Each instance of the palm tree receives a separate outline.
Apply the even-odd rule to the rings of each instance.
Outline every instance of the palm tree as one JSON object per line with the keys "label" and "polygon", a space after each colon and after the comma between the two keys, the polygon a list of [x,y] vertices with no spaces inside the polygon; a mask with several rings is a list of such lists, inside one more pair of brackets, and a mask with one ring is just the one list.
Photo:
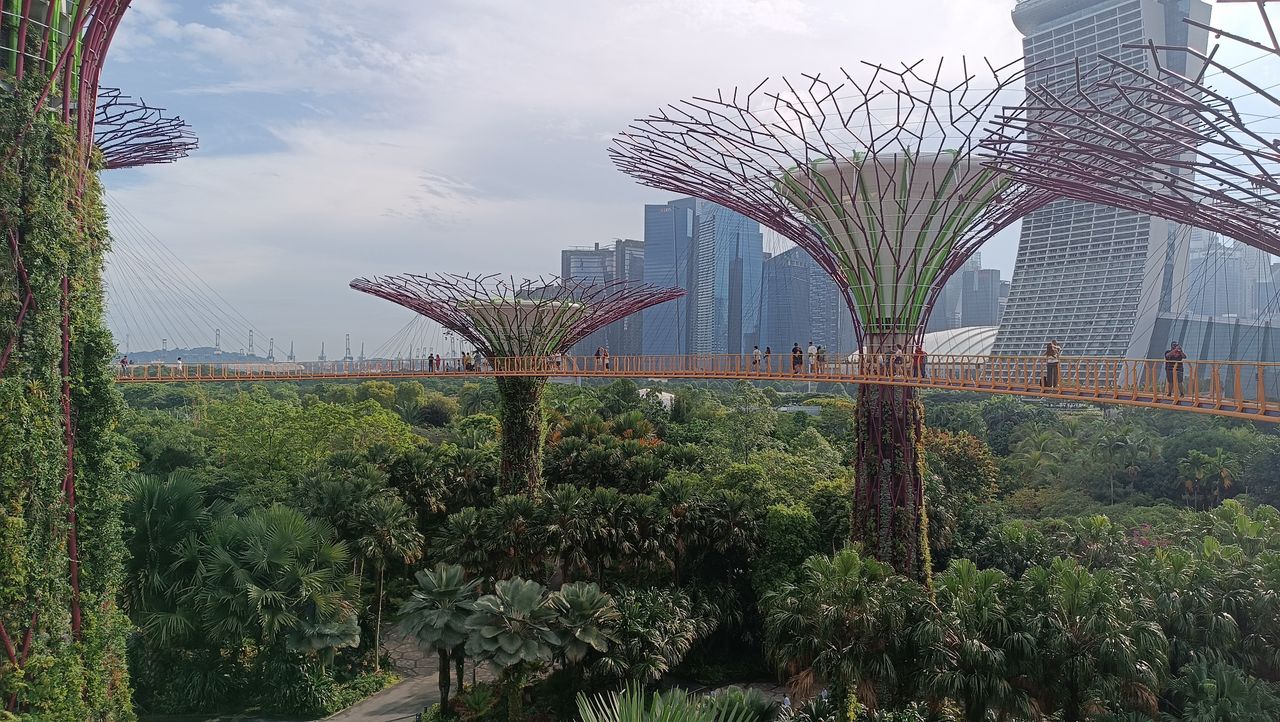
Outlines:
{"label": "palm tree", "polygon": [[173,472],[164,477],[138,475],[126,487],[127,500],[123,512],[128,533],[126,537],[127,559],[125,569],[125,606],[133,621],[147,632],[146,637],[164,646],[171,646],[196,631],[199,622],[191,605],[185,603],[184,596],[191,579],[196,575],[198,560],[198,540],[208,528],[212,518],[205,506],[200,482],[187,470]]}
{"label": "palm tree", "polygon": [[1119,708],[1155,715],[1158,711],[1158,695],[1167,660],[1167,642],[1158,625],[1141,619],[1119,580],[1110,570],[1091,572],[1074,560],[1058,558],[1048,567],[1029,568],[1018,586],[1029,636],[1034,640],[1034,654],[1024,661],[1042,713],[1061,710],[1063,722],[1080,722],[1096,713]]}
{"label": "palm tree", "polygon": [[1014,684],[1021,670],[1019,664],[1031,655],[1031,640],[1011,623],[1011,615],[1005,601],[1009,591],[1009,580],[998,570],[979,570],[970,560],[955,560],[936,581],[935,586],[940,615],[938,638],[933,650],[934,661],[924,688],[937,698],[954,700],[962,708],[966,722],[986,722],[989,712],[1000,718],[1031,718],[1035,716],[1029,697]]}
{"label": "palm tree", "polygon": [[1171,715],[1167,719],[1176,719],[1182,722],[1218,722],[1222,720],[1274,720],[1280,718],[1280,697],[1271,686],[1237,668],[1220,663],[1197,661],[1184,667],[1177,678],[1171,681],[1169,688],[1171,700],[1180,713],[1175,717]]}
{"label": "palm tree", "polygon": [[491,576],[495,551],[482,510],[475,507],[466,507],[455,513],[449,515],[432,536],[432,545],[439,557],[460,564],[468,575],[475,577]]}
{"label": "palm tree", "polygon": [[583,573],[590,574],[590,560],[586,554],[590,540],[602,533],[598,517],[590,513],[590,495],[576,487],[568,485],[558,485],[547,494],[544,503],[546,523],[547,546],[555,556],[555,573],[560,584],[576,579]]}
{"label": "palm tree", "polygon": [[823,684],[830,686],[839,699],[852,694],[871,710],[876,708],[880,691],[895,689],[904,681],[899,673],[900,649],[894,646],[909,638],[909,613],[924,601],[924,589],[907,579],[894,576],[892,569],[849,548],[831,557],[812,557],[804,563],[797,580],[765,595],[760,605],[765,612],[766,652],[789,679],[798,696],[806,697]]}
{"label": "palm tree", "polygon": [[[350,572],[350,554],[344,542],[335,541],[333,528],[323,521],[309,519],[296,510],[278,504],[240,516],[225,516],[213,524],[200,551],[199,576],[192,594],[206,630],[214,640],[228,640],[238,645],[243,639],[255,639],[265,645],[279,643],[287,633],[309,626],[328,636],[333,630],[323,626],[345,623],[356,610],[359,582]],[[349,646],[358,639],[343,638],[341,646]]]}
{"label": "palm tree", "polygon": [[357,546],[363,558],[373,563],[377,571],[377,607],[375,627],[375,672],[380,671],[380,634],[384,596],[383,592],[385,571],[389,561],[395,559],[407,564],[417,560],[423,552],[423,538],[417,527],[417,517],[400,498],[392,494],[382,494],[364,503],[361,514],[366,532],[357,540]]}
{"label": "palm tree", "polygon": [[507,692],[509,721],[516,722],[522,718],[523,693],[529,673],[534,666],[551,660],[561,639],[554,628],[556,613],[541,584],[516,577],[498,581],[493,594],[482,595],[473,605],[473,611],[467,622],[470,633],[467,644],[467,653],[474,658],[488,661],[499,669],[499,683]]}
{"label": "palm tree", "polygon": [[1186,496],[1189,504],[1194,500],[1195,507],[1200,510],[1202,496],[1212,496],[1212,504],[1220,501],[1223,494],[1233,486],[1238,465],[1234,457],[1218,447],[1213,454],[1207,454],[1193,449],[1178,462],[1178,470],[1183,479]]}
{"label": "palm tree", "polygon": [[451,687],[449,662],[452,655],[456,668],[459,687],[463,681],[464,646],[468,638],[467,619],[473,610],[473,603],[478,580],[466,580],[462,566],[439,563],[434,569],[418,571],[415,575],[418,586],[400,608],[399,615],[404,621],[405,627],[425,649],[437,651],[440,663],[439,686],[441,703],[447,704]]}
{"label": "palm tree", "polygon": [[614,595],[619,615],[612,629],[614,641],[593,665],[593,669],[600,674],[615,679],[647,684],[657,680],[678,665],[696,642],[710,632],[714,625],[692,602],[684,593],[667,589],[623,590]]}

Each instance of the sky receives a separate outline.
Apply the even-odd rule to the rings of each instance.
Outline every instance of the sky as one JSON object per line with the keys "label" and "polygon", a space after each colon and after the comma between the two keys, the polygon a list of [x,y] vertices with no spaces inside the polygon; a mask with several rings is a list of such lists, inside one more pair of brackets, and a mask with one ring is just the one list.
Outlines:
{"label": "sky", "polygon": [[[606,153],[611,138],[631,121],[681,98],[755,84],[767,77],[855,69],[861,61],[893,63],[967,56],[1003,64],[1020,57],[1020,37],[1010,21],[1010,0],[559,0],[535,3],[506,0],[134,0],[110,52],[102,81],[185,117],[200,136],[200,151],[176,164],[105,175],[117,243],[128,243],[144,227],[259,329],[282,347],[293,341],[299,358],[313,358],[324,340],[332,357],[347,332],[373,350],[403,327],[411,313],[346,287],[357,276],[403,272],[493,272],[525,276],[557,273],[560,249],[642,235],[642,206],[676,196],[639,185],[612,167]],[[1015,227],[983,247],[983,265],[1011,274],[1018,239]],[[224,347],[234,347],[242,331],[224,328]]]}

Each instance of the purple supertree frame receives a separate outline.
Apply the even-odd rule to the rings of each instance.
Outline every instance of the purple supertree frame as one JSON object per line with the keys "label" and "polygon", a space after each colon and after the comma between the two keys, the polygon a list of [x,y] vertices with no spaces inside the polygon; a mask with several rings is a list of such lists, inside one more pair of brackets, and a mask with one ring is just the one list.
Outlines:
{"label": "purple supertree frame", "polygon": [[678,288],[659,288],[627,280],[597,283],[551,277],[519,281],[498,275],[478,276],[448,274],[428,275],[407,274],[353,280],[351,288],[395,303],[433,320],[469,341],[495,368],[502,423],[500,485],[504,493],[537,496],[542,488],[541,459],[544,443],[544,428],[541,394],[548,377],[502,375],[503,368],[552,372],[557,365],[555,356],[566,351],[577,341],[619,319],[661,303],[681,297],[686,291]]}
{"label": "purple supertree frame", "polygon": [[497,275],[476,276],[451,274],[422,275],[404,274],[352,280],[351,288],[394,302],[436,322],[464,338],[491,360],[540,358],[566,351],[576,342],[607,325],[642,310],[684,296],[683,288],[660,288],[628,280],[594,283],[552,276],[521,280]]}
{"label": "purple supertree frame", "polygon": [[[1218,58],[1220,43],[1206,53],[1184,47],[1148,44],[1147,61],[1141,67],[1104,56],[1095,66],[1070,68],[1078,78],[1070,89],[1058,93],[1044,87],[1028,87],[1026,102],[1003,113],[985,144],[992,166],[1021,181],[1082,201],[1100,203],[1164,218],[1216,232],[1277,255],[1280,250],[1280,141],[1261,125],[1275,114],[1246,114],[1238,109],[1236,101],[1206,82],[1210,72],[1226,77],[1248,89],[1248,94],[1280,113],[1280,99],[1266,87]],[[1234,43],[1280,56],[1280,47],[1264,0],[1245,0],[1257,4],[1268,38],[1263,43],[1188,20],[1184,22]],[[1185,53],[1196,74],[1182,75],[1161,62],[1161,54]]]}
{"label": "purple supertree frame", "polygon": [[[783,79],[767,90],[765,81],[745,93],[736,89],[671,105],[635,123],[616,138],[610,153],[617,167],[647,185],[712,201],[758,221],[799,245],[836,281],[849,306],[864,354],[862,363],[884,373],[907,373],[912,346],[921,340],[932,305],[945,283],[988,238],[1054,198],[1053,193],[1016,182],[982,166],[977,154],[987,122],[1025,75],[1020,62],[971,68],[965,60],[949,67],[918,62],[895,69],[868,63],[865,79],[842,70],[833,80],[809,74],[794,82]],[[902,573],[928,581],[931,570],[923,468],[923,409],[910,386],[858,385],[852,539]]]}
{"label": "purple supertree frame", "polygon": [[[73,3],[20,1],[6,4],[3,39],[0,48],[4,63],[3,86],[6,92],[30,90],[34,98],[24,125],[15,129],[2,163],[7,167],[14,161],[41,113],[48,111],[73,130],[76,146],[74,189],[77,197],[84,193],[92,167],[92,152],[99,81],[110,45],[131,0],[79,0]],[[65,275],[60,280],[61,328],[61,385],[60,394],[65,460],[61,489],[66,505],[65,527],[56,532],[66,534],[70,596],[69,609],[71,636],[81,640],[82,626],[79,532],[76,491],[77,409],[72,387],[73,372],[71,311],[73,279]],[[13,330],[0,351],[0,373],[6,372],[18,341],[37,301],[22,255],[27,239],[22,222],[11,218],[3,232],[16,275],[17,293],[20,303]],[[52,635],[40,627],[41,620],[33,613],[19,646],[0,619],[0,644],[9,664],[18,669],[25,665],[34,645]],[[16,695],[5,701],[5,711],[16,709]]]}
{"label": "purple supertree frame", "polygon": [[148,105],[144,100],[125,95],[117,88],[104,88],[99,91],[94,127],[94,142],[103,155],[103,168],[110,170],[168,163],[187,157],[198,148],[198,140],[188,124],[180,117],[166,115],[165,109]]}

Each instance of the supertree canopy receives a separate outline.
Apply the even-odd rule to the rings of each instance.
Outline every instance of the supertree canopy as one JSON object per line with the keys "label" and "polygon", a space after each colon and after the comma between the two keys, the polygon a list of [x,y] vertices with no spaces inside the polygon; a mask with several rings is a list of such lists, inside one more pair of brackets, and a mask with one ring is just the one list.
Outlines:
{"label": "supertree canopy", "polygon": [[110,170],[174,162],[186,157],[198,147],[198,141],[188,124],[179,117],[166,115],[165,109],[151,106],[141,99],[124,95],[118,88],[104,88],[99,91],[94,130],[94,142],[103,155],[102,168]]}
{"label": "supertree canopy", "polygon": [[[920,340],[933,302],[946,280],[991,236],[1052,199],[1053,194],[1019,184],[981,166],[976,154],[985,122],[1022,77],[1021,63],[971,68],[968,63],[925,65],[922,61],[896,69],[867,64],[862,78],[843,70],[834,80],[815,75],[796,81],[761,82],[755,89],[683,101],[637,121],[616,138],[610,152],[616,166],[644,184],[709,200],[754,219],[801,246],[834,279],[847,298],[866,360]],[[928,576],[927,517],[923,492],[922,410],[910,387],[863,384],[858,389],[854,538],[903,573]]]}
{"label": "supertree canopy", "polygon": [[502,375],[502,369],[551,372],[554,364],[547,358],[568,350],[574,343],[613,322],[647,308],[685,295],[682,289],[657,288],[628,280],[598,283],[551,277],[520,281],[495,275],[486,276],[405,274],[353,280],[351,288],[391,301],[435,321],[468,341],[494,365],[501,406],[501,483],[504,493],[533,495],[542,487],[541,458],[544,436],[541,395],[547,379],[544,375]]}
{"label": "supertree canopy", "polygon": [[[1211,230],[1274,254],[1280,253],[1280,149],[1275,122],[1280,104],[1270,85],[1248,77],[1250,72],[1223,59],[1222,43],[1206,52],[1187,47],[1149,44],[1142,63],[1102,56],[1095,65],[1065,69],[1078,79],[1066,89],[1028,86],[1026,101],[1001,115],[985,144],[992,158],[989,164],[1015,179],[1079,200],[1106,204]],[[1280,54],[1266,2],[1257,2],[1267,39],[1258,41],[1189,20],[1183,21],[1201,31],[1211,32],[1242,49],[1264,51],[1248,63]],[[1167,62],[1172,55],[1181,56],[1178,63]],[[1236,88],[1228,93],[1214,84]]]}
{"label": "supertree canopy", "polygon": [[679,102],[635,123],[616,138],[610,153],[616,166],[644,184],[713,201],[756,220],[802,247],[835,279],[848,298],[861,341],[869,352],[885,351],[918,335],[941,286],[985,240],[1049,200],[1051,195],[1012,182],[981,166],[975,154],[984,122],[1022,76],[1020,68],[984,66],[976,72],[961,61],[958,81],[944,82],[945,63],[929,66],[919,62],[896,69],[871,64],[861,79],[844,70],[835,80],[805,75],[802,82],[763,82],[747,93],[737,91]]}

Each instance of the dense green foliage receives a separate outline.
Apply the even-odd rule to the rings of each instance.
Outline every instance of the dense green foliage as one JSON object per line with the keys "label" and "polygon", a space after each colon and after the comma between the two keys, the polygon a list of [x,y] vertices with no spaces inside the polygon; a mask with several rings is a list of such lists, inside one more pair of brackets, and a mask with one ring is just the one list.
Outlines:
{"label": "dense green foliage", "polygon": [[[116,425],[121,403],[107,368],[114,347],[103,321],[102,265],[108,242],[100,185],[79,152],[72,131],[52,113],[31,110],[43,79],[32,77],[23,91],[0,99],[0,250],[0,351],[14,338],[13,354],[0,380],[0,621],[10,637],[14,656],[0,648],[0,704],[34,720],[133,719],[125,660],[126,621],[117,604],[123,552],[120,523],[123,449]],[[75,446],[74,458],[79,576],[78,605],[83,621],[78,635],[73,632],[74,589],[68,564],[71,523],[63,481],[67,463],[62,386],[67,382]],[[16,242],[33,297],[20,329],[14,323],[28,298],[9,241]],[[69,376],[63,376],[63,278],[68,279],[66,303],[69,338]]]}
{"label": "dense green foliage", "polygon": [[[550,384],[543,393],[543,486],[503,490],[500,460],[503,410],[495,386],[435,380],[422,384],[206,389],[130,387],[127,431],[137,444],[139,468],[157,475],[134,482],[129,519],[145,510],[150,525],[132,522],[129,610],[141,632],[133,648],[139,700],[147,709],[256,707],[312,711],[375,669],[379,604],[441,662],[441,719],[566,719],[578,714],[578,694],[615,704],[597,693],[678,679],[708,684],[773,678],[791,685],[795,709],[756,710],[746,719],[883,720],[1095,719],[1180,721],[1273,718],[1280,665],[1275,597],[1280,515],[1255,501],[1274,499],[1276,439],[1269,428],[1152,412],[1059,416],[1017,400],[938,395],[924,400],[935,425],[919,435],[919,467],[928,501],[930,581],[902,576],[850,543],[855,409],[847,398],[741,385],[677,387],[670,411],[642,397],[631,382],[579,387]],[[269,617],[246,622],[241,590],[208,573],[225,554],[265,569],[324,571],[323,604],[311,604],[267,570],[254,583],[281,600]],[[289,440],[271,441],[294,461],[263,472],[250,455],[259,423],[230,424],[237,414],[260,415],[288,425]],[[292,531],[279,566],[251,560],[267,518]],[[463,661],[490,667],[494,682],[463,685]],[[786,402],[818,406],[817,416],[773,411]],[[719,706],[697,702],[687,714],[718,714]],[[269,699],[263,679],[292,692]],[[423,416],[423,398],[448,412]],[[330,423],[308,422],[312,408]]]}

